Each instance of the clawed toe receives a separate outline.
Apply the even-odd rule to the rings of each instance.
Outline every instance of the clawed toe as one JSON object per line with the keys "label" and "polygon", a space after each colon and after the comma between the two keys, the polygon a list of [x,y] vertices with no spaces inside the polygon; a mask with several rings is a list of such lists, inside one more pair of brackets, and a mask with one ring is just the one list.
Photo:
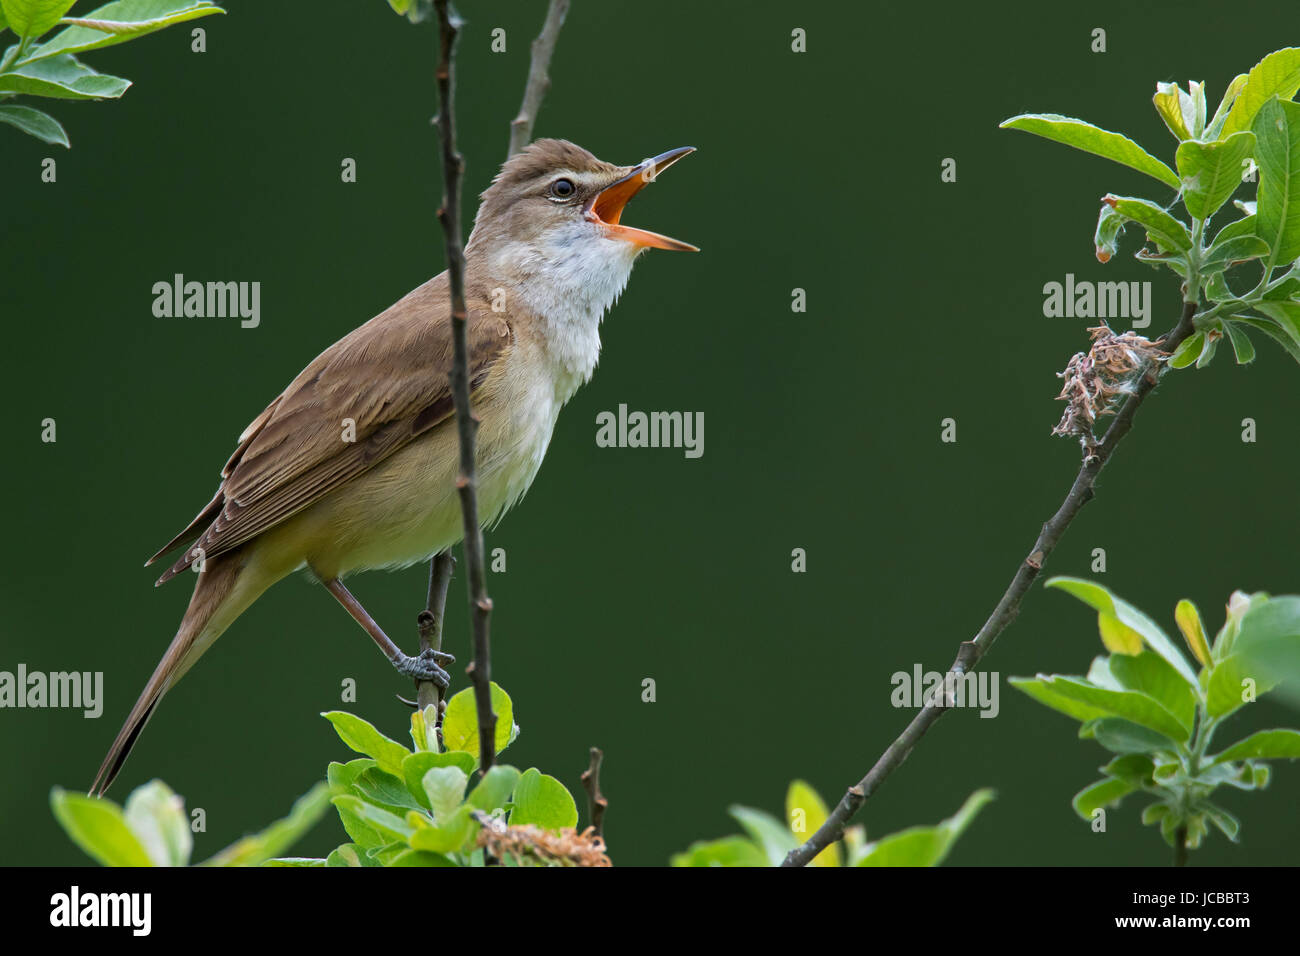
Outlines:
{"label": "clawed toe", "polygon": [[445,689],[449,688],[450,676],[439,664],[454,662],[454,656],[432,649],[427,649],[416,657],[404,656],[393,663],[399,673],[419,681],[430,681]]}

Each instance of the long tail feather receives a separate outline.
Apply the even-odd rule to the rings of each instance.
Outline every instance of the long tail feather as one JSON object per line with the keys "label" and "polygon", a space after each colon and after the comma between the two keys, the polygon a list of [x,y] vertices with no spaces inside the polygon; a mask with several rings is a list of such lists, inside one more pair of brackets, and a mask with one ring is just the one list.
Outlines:
{"label": "long tail feather", "polygon": [[110,748],[90,789],[91,795],[102,795],[116,778],[132,748],[164,695],[242,612],[265,588],[250,588],[246,574],[242,580],[243,562],[237,551],[206,562],[208,567],[199,575],[192,598],[177,633],[160,661]]}

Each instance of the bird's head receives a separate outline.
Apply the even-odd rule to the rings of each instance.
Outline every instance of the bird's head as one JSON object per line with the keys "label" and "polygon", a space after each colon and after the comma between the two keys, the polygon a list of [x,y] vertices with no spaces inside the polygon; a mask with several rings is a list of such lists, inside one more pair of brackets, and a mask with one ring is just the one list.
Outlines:
{"label": "bird's head", "polygon": [[638,253],[646,248],[699,251],[694,245],[620,223],[627,202],[675,161],[694,151],[692,146],[674,149],[632,166],[616,166],[602,161],[583,148],[563,140],[543,138],[509,159],[483,195],[466,252],[499,260],[497,266],[532,274],[539,267],[550,271],[571,264],[610,261],[629,265]]}

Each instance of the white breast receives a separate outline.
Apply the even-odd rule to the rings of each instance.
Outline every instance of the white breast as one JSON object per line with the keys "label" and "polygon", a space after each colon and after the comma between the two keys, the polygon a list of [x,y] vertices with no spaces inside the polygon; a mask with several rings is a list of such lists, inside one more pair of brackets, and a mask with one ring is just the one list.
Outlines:
{"label": "white breast", "polygon": [[502,243],[493,256],[492,269],[495,274],[521,277],[506,294],[519,294],[526,310],[541,320],[545,330],[544,338],[558,403],[562,406],[593,374],[600,352],[599,324],[625,288],[639,249],[627,242],[605,238],[593,223],[575,222],[547,232],[539,243]]}

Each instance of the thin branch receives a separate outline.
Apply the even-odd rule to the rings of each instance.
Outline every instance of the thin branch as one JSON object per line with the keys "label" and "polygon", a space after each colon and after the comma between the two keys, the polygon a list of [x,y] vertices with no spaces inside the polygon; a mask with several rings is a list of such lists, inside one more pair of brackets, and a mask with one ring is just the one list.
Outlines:
{"label": "thin branch", "polygon": [[454,103],[454,45],[460,22],[449,13],[448,0],[435,0],[434,5],[439,25],[440,59],[436,75],[440,106],[437,125],[442,143],[444,183],[444,198],[438,214],[445,236],[453,335],[453,363],[451,381],[459,440],[459,472],[457,483],[462,511],[467,579],[474,638],[474,661],[466,668],[475,692],[480,742],[479,773],[486,774],[493,764],[496,718],[491,706],[489,621],[492,603],[486,592],[483,539],[477,512],[475,438],[478,422],[470,409],[467,336],[467,314],[464,295],[464,260],[460,224],[460,196],[464,162],[456,147]]}
{"label": "thin branch", "polygon": [[[444,628],[446,599],[455,562],[450,550],[440,552],[431,559],[429,585],[426,607],[417,617],[421,653],[430,649],[441,651]],[[444,689],[432,681],[416,681],[417,705],[422,712],[432,705],[436,707],[435,726],[440,749],[443,709]]]}
{"label": "thin branch", "polygon": [[589,814],[588,821],[595,834],[601,837],[603,830],[603,819],[608,806],[608,800],[601,794],[599,776],[604,753],[598,748],[590,747],[590,767],[581,774],[581,782],[587,793]]}
{"label": "thin branch", "polygon": [[532,132],[541,103],[550,86],[549,66],[559,34],[569,8],[570,0],[550,0],[546,17],[541,31],[531,46],[530,67],[522,103],[517,115],[510,125],[510,137],[507,159],[527,146],[532,138]]}
{"label": "thin branch", "polygon": [[[1022,561],[997,606],[973,640],[962,644],[949,672],[959,679],[972,669],[1018,615],[1021,602],[1064,533],[1083,506],[1094,496],[1094,483],[1118,445],[1131,428],[1135,414],[1159,380],[1159,369],[1149,361],[1138,376],[1133,390],[1090,455],[1086,455],[1067,496],[1054,515],[1045,523],[1028,556]],[[905,759],[928,729],[949,709],[949,700],[927,704],[880,756],[868,773],[847,791],[823,825],[803,844],[790,852],[781,865],[789,867],[807,865],[820,851],[841,838],[848,820]],[[1160,340],[1161,349],[1170,354],[1192,333],[1196,303],[1186,303],[1178,324]]]}

